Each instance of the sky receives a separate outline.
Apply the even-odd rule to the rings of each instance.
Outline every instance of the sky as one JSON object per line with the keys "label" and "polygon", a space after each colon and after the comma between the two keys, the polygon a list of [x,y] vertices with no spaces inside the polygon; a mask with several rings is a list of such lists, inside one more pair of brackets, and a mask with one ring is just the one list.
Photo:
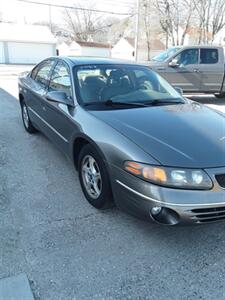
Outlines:
{"label": "sky", "polygon": [[[44,21],[49,21],[49,6],[31,4],[23,2],[16,0],[0,0],[0,11],[2,13],[4,20],[13,22],[24,23],[30,23]],[[74,0],[33,0],[36,2],[49,3],[61,5],[65,5],[72,6],[78,3],[85,8],[90,8],[91,3],[93,6],[93,8],[103,10],[109,11],[117,13],[129,13],[130,9],[134,4],[136,0],[84,0],[80,1]],[[51,10],[52,21],[56,23],[62,23],[62,9],[52,7]],[[126,17],[126,15],[120,16],[121,18]]]}

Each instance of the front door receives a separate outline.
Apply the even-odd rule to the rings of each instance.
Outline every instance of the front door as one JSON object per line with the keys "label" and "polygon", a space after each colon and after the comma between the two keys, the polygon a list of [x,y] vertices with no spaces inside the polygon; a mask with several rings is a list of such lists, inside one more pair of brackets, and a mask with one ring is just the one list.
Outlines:
{"label": "front door", "polygon": [[[44,107],[45,113],[45,117],[48,122],[50,126],[49,134],[49,138],[59,146],[65,153],[69,154],[69,142],[73,134],[75,125],[72,119],[75,113],[75,108],[71,106],[61,103],[54,102],[49,100],[45,97]],[[64,62],[59,60],[55,66],[49,83],[48,92],[55,91],[62,91],[66,93],[67,97],[73,99],[72,84],[71,75],[68,67]]]}
{"label": "front door", "polygon": [[182,88],[186,92],[196,91],[200,91],[201,85],[201,75],[199,69],[199,49],[197,48],[185,49],[177,54],[177,55],[173,57],[173,62],[177,63],[172,65],[169,61],[167,66],[159,73],[170,83],[174,86]]}

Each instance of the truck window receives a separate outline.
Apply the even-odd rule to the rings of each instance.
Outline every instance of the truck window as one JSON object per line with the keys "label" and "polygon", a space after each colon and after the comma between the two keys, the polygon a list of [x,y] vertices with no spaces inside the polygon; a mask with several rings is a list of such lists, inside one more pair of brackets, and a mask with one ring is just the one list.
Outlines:
{"label": "truck window", "polygon": [[201,49],[200,52],[200,63],[203,64],[213,64],[218,63],[218,49]]}
{"label": "truck window", "polygon": [[181,67],[192,64],[198,64],[198,60],[199,50],[197,49],[186,49],[178,54],[175,58],[177,59],[177,62],[179,65]]}

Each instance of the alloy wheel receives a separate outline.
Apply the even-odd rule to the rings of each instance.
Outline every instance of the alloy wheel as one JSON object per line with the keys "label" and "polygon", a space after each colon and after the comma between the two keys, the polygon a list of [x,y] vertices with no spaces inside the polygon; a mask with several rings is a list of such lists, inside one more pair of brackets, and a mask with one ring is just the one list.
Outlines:
{"label": "alloy wheel", "polygon": [[27,107],[25,104],[23,104],[22,109],[23,119],[25,127],[28,128],[29,126],[29,119]]}
{"label": "alloy wheel", "polygon": [[96,199],[101,195],[102,189],[102,179],[99,167],[95,159],[90,155],[87,155],[83,158],[81,167],[82,173],[82,178],[84,186],[88,194],[92,199]]}

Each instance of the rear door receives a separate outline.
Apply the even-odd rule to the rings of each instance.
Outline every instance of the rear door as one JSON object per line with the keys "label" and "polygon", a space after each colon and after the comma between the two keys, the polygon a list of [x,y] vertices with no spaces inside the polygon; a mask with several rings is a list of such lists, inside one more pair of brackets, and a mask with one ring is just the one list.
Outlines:
{"label": "rear door", "polygon": [[221,53],[222,49],[216,48],[201,48],[200,51],[200,58],[199,71],[201,75],[201,91],[206,92],[219,92],[222,84],[224,73],[224,68],[223,53]]}
{"label": "rear door", "polygon": [[29,77],[27,78],[28,82],[29,88],[24,88],[24,91],[29,111],[29,114],[34,123],[38,125],[39,128],[45,132],[48,128],[45,118],[45,114],[43,105],[44,103],[44,99],[49,83],[51,72],[55,62],[52,58],[44,61],[34,68]]}
{"label": "rear door", "polygon": [[[182,88],[185,91],[199,91],[201,87],[201,76],[199,72],[199,48],[189,48],[185,49],[172,58],[166,67],[156,71],[161,74],[164,78],[174,86]],[[177,64],[173,66],[170,65],[171,60],[176,60]]]}

